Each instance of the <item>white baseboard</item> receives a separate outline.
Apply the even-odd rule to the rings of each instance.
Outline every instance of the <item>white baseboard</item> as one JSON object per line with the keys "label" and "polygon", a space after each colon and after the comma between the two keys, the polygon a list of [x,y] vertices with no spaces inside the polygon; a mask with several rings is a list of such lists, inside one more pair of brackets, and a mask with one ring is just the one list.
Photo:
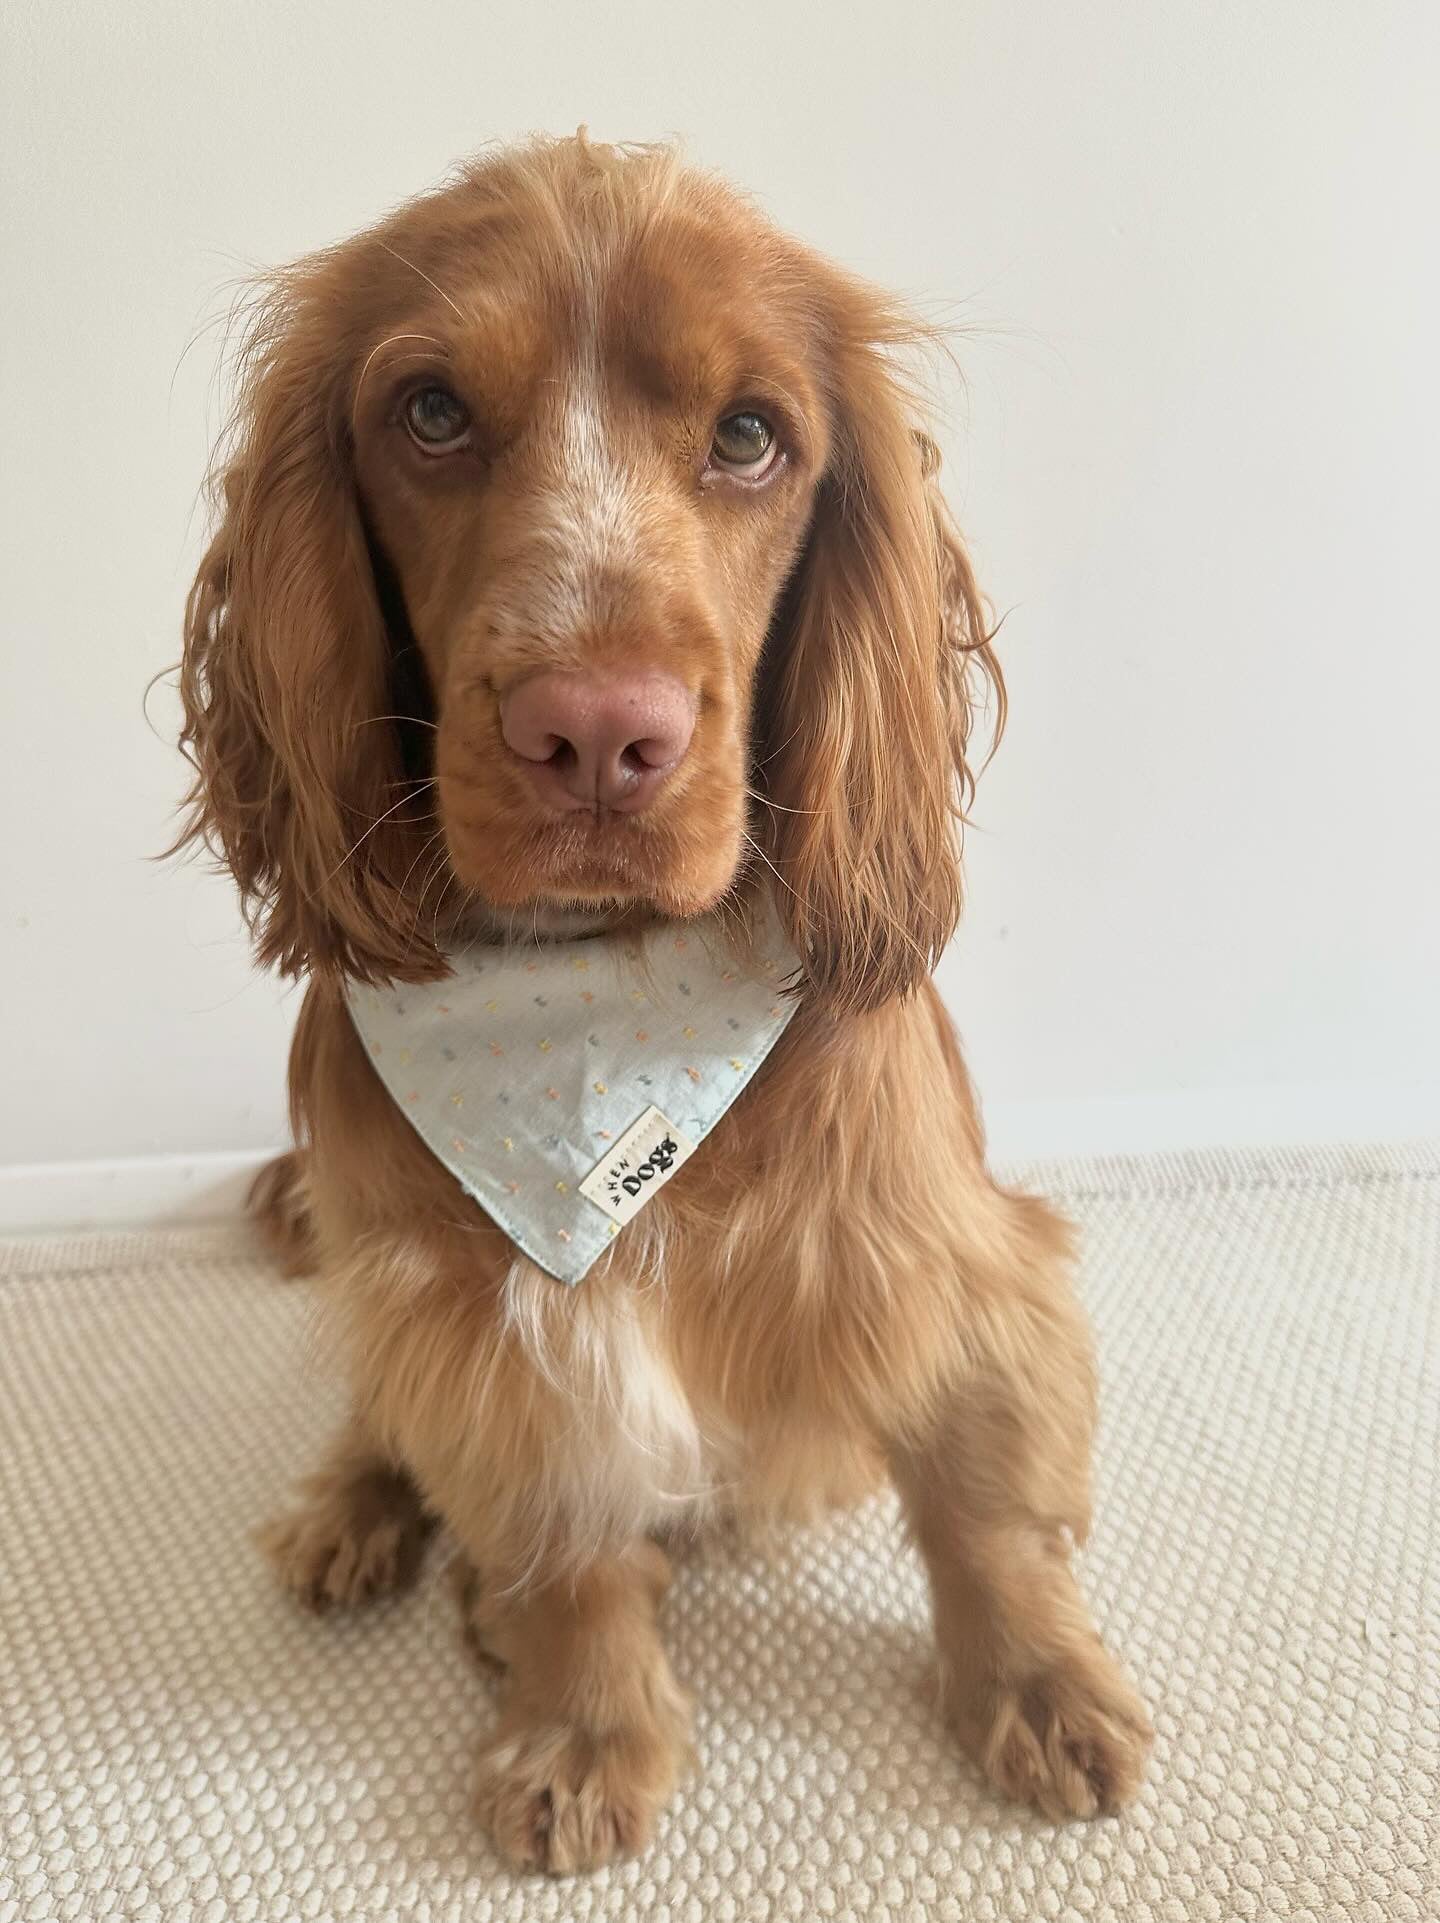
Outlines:
{"label": "white baseboard", "polygon": [[[1050,1159],[1201,1149],[1383,1143],[1440,1138],[1440,1084],[1320,1084],[1056,1101],[996,1102],[985,1111],[991,1155],[1006,1167]],[[0,1234],[73,1228],[141,1226],[226,1219],[238,1213],[250,1180],[278,1147],[262,1150],[20,1165],[0,1168]]]}
{"label": "white baseboard", "polygon": [[254,1174],[276,1149],[187,1155],[174,1154],[0,1167],[0,1234],[93,1227],[132,1227],[226,1219],[238,1214]]}

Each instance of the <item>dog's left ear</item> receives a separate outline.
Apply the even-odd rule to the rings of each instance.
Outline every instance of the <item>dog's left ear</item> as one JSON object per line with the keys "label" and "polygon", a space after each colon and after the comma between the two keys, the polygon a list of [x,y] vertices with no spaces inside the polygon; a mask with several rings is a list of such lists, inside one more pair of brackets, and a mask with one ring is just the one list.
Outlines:
{"label": "dog's left ear", "polygon": [[937,485],[939,457],[933,440],[915,429],[907,394],[885,347],[901,329],[878,312],[835,352],[831,455],[819,484],[810,534],[771,635],[756,771],[773,808],[764,810],[778,885],[777,909],[800,958],[806,997],[846,1011],[873,1008],[913,990],[926,978],[956,927],[961,907],[959,832],[974,783],[967,755],[977,680],[995,693],[994,739],[1004,724],[1004,687],[972,569]]}

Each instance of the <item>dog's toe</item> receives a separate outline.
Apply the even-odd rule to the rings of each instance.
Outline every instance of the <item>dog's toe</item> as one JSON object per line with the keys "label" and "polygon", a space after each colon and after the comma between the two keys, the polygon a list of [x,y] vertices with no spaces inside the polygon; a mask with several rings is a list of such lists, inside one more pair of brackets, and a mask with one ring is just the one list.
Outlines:
{"label": "dog's toe", "polygon": [[563,1875],[596,1869],[642,1850],[650,1840],[659,1811],[673,1786],[680,1754],[666,1731],[618,1728],[600,1733],[564,1723],[504,1731],[482,1751],[476,1782],[475,1810],[505,1859],[516,1868]]}
{"label": "dog's toe", "polygon": [[261,1526],[255,1538],[283,1588],[307,1608],[317,1612],[365,1603],[407,1588],[417,1577],[432,1524],[417,1505],[410,1484],[397,1476],[393,1499],[373,1487],[364,1492],[365,1500],[323,1499]]}
{"label": "dog's toe", "polygon": [[1081,1662],[1053,1667],[1018,1686],[994,1689],[981,1716],[962,1719],[962,1736],[989,1778],[1002,1792],[1057,1821],[1113,1814],[1134,1799],[1139,1789],[1154,1736],[1143,1704],[1108,1655],[1101,1649]]}

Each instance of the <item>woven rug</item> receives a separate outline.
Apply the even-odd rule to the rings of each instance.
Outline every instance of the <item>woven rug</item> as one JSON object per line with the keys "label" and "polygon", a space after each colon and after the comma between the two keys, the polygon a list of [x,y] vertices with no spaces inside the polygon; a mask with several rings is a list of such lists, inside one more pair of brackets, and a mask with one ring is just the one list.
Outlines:
{"label": "woven rug", "polygon": [[1098,1330],[1104,1388],[1096,1533],[1083,1570],[1098,1617],[1152,1704],[1159,1739],[1142,1801],[1121,1819],[1062,1829],[1001,1804],[948,1744],[933,1705],[923,1582],[884,1502],[788,1545],[776,1560],[734,1555],[683,1569],[666,1610],[678,1671],[697,1693],[699,1761],[643,1860],[560,1884],[508,1875],[466,1813],[470,1760],[493,1708],[459,1646],[448,1588],[434,1569],[416,1595],[347,1621],[306,1619],[274,1592],[246,1531],[276,1505],[335,1417],[335,1393],[306,1366],[306,1291],[273,1281],[237,1228],[21,1241],[0,1249],[0,1923],[99,1918],[225,1923],[410,1918],[436,1923],[654,1918],[684,1923],[877,1919],[892,1923],[1269,1918],[1434,1921],[1440,1910],[1440,1151],[1363,1149],[1062,1164],[1028,1172],[1075,1213],[1084,1228],[1083,1288]]}

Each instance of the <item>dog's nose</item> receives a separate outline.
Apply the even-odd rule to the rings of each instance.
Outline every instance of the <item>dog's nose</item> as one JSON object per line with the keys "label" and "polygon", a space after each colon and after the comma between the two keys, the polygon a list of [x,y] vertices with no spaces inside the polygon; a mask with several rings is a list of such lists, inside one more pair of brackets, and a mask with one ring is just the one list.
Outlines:
{"label": "dog's nose", "polygon": [[502,698],[500,712],[503,739],[522,762],[535,792],[547,805],[566,811],[603,808],[635,814],[647,808],[688,751],[694,727],[694,705],[688,690],[674,676],[657,669],[615,671],[546,671],[531,675],[514,686]]}

